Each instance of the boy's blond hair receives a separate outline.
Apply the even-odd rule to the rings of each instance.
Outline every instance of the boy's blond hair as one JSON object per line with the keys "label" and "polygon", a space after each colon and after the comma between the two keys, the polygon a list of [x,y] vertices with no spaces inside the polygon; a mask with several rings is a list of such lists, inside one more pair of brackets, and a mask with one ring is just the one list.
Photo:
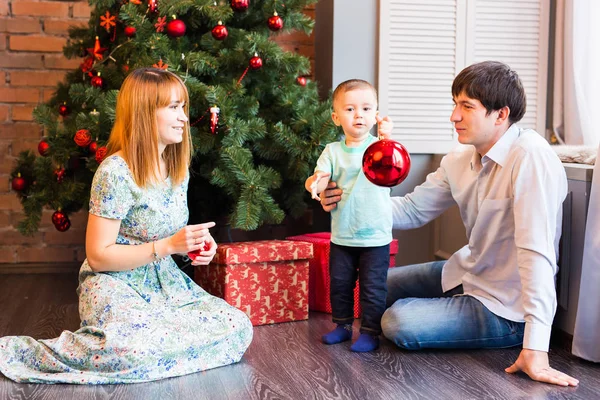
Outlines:
{"label": "boy's blond hair", "polygon": [[343,82],[338,85],[334,91],[332,95],[332,101],[334,109],[336,101],[341,94],[357,89],[371,89],[373,92],[375,100],[377,101],[378,97],[377,91],[373,85],[368,82],[364,80],[358,79],[351,79]]}

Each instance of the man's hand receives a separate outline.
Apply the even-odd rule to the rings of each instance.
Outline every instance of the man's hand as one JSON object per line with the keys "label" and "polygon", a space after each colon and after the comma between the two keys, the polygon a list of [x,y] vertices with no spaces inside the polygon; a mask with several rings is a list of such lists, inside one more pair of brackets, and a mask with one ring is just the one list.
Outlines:
{"label": "man's hand", "polygon": [[563,386],[577,386],[579,382],[578,380],[570,376],[552,368],[549,365],[548,353],[543,351],[539,351],[527,349],[523,349],[514,364],[504,370],[508,373],[514,373],[520,371],[522,371],[528,375],[532,380]]}
{"label": "man's hand", "polygon": [[318,194],[319,192],[319,182],[326,177],[328,180],[331,175],[330,173],[326,173],[321,171],[317,171],[313,176],[313,180],[311,185],[310,186],[311,195],[312,199],[314,199],[318,201],[322,201]]}
{"label": "man's hand", "polygon": [[381,139],[390,139],[393,129],[393,122],[389,116],[382,118],[377,114],[376,119],[378,127],[378,137]]}
{"label": "man's hand", "polygon": [[337,184],[334,182],[328,182],[327,189],[322,192],[320,201],[323,208],[326,212],[330,212],[332,210],[336,208],[337,204],[341,199],[342,189],[337,188]]}

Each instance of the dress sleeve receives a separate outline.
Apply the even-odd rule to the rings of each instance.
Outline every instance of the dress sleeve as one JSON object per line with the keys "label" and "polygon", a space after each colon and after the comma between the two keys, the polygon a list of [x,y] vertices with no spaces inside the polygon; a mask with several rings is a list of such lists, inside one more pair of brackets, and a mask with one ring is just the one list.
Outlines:
{"label": "dress sleeve", "polygon": [[126,217],[134,202],[132,188],[133,182],[128,173],[128,169],[125,163],[108,159],[102,163],[96,172],[93,179],[91,188],[89,208],[89,213],[105,218],[122,220]]}

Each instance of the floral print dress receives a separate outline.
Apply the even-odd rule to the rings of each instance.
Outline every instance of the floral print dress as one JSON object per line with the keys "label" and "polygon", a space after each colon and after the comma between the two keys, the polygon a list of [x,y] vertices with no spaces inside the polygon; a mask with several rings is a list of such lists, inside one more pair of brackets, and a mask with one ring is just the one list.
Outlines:
{"label": "floral print dress", "polygon": [[[223,300],[208,294],[181,271],[170,256],[135,269],[118,272],[93,273],[86,260],[81,265],[78,290],[81,327],[76,332],[64,331],[58,338],[38,341],[30,337],[9,336],[0,338],[0,372],[13,381],[35,383],[109,384],[143,382],[183,375],[238,362],[252,341],[252,326],[246,315]],[[136,185],[125,161],[115,154],[101,164],[93,178],[89,212],[100,217],[122,220],[116,244],[136,245],[170,236],[187,224],[188,214],[186,192],[189,177],[181,185],[173,186],[168,178],[161,186],[142,189]]]}

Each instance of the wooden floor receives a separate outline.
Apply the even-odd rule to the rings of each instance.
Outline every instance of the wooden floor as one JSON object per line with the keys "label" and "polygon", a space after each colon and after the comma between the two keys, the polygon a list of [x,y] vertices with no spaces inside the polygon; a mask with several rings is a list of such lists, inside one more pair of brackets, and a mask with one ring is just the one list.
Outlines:
{"label": "wooden floor", "polygon": [[[564,388],[533,382],[523,374],[509,375],[503,371],[518,355],[519,349],[462,351],[403,351],[384,340],[380,349],[373,353],[362,354],[350,352],[348,342],[327,347],[319,342],[319,337],[331,328],[330,315],[312,312],[309,320],[305,321],[256,327],[253,342],[240,363],[191,375],[142,384],[93,386],[16,384],[0,374],[0,399],[46,399],[50,400],[91,399],[368,399],[600,399],[600,365],[582,361],[561,348],[551,349],[551,365],[578,378],[581,386],[574,388]],[[38,338],[57,337],[63,329],[76,330],[79,325],[76,294],[77,278],[74,274],[39,274],[35,275],[0,275],[0,335],[26,335]]]}

